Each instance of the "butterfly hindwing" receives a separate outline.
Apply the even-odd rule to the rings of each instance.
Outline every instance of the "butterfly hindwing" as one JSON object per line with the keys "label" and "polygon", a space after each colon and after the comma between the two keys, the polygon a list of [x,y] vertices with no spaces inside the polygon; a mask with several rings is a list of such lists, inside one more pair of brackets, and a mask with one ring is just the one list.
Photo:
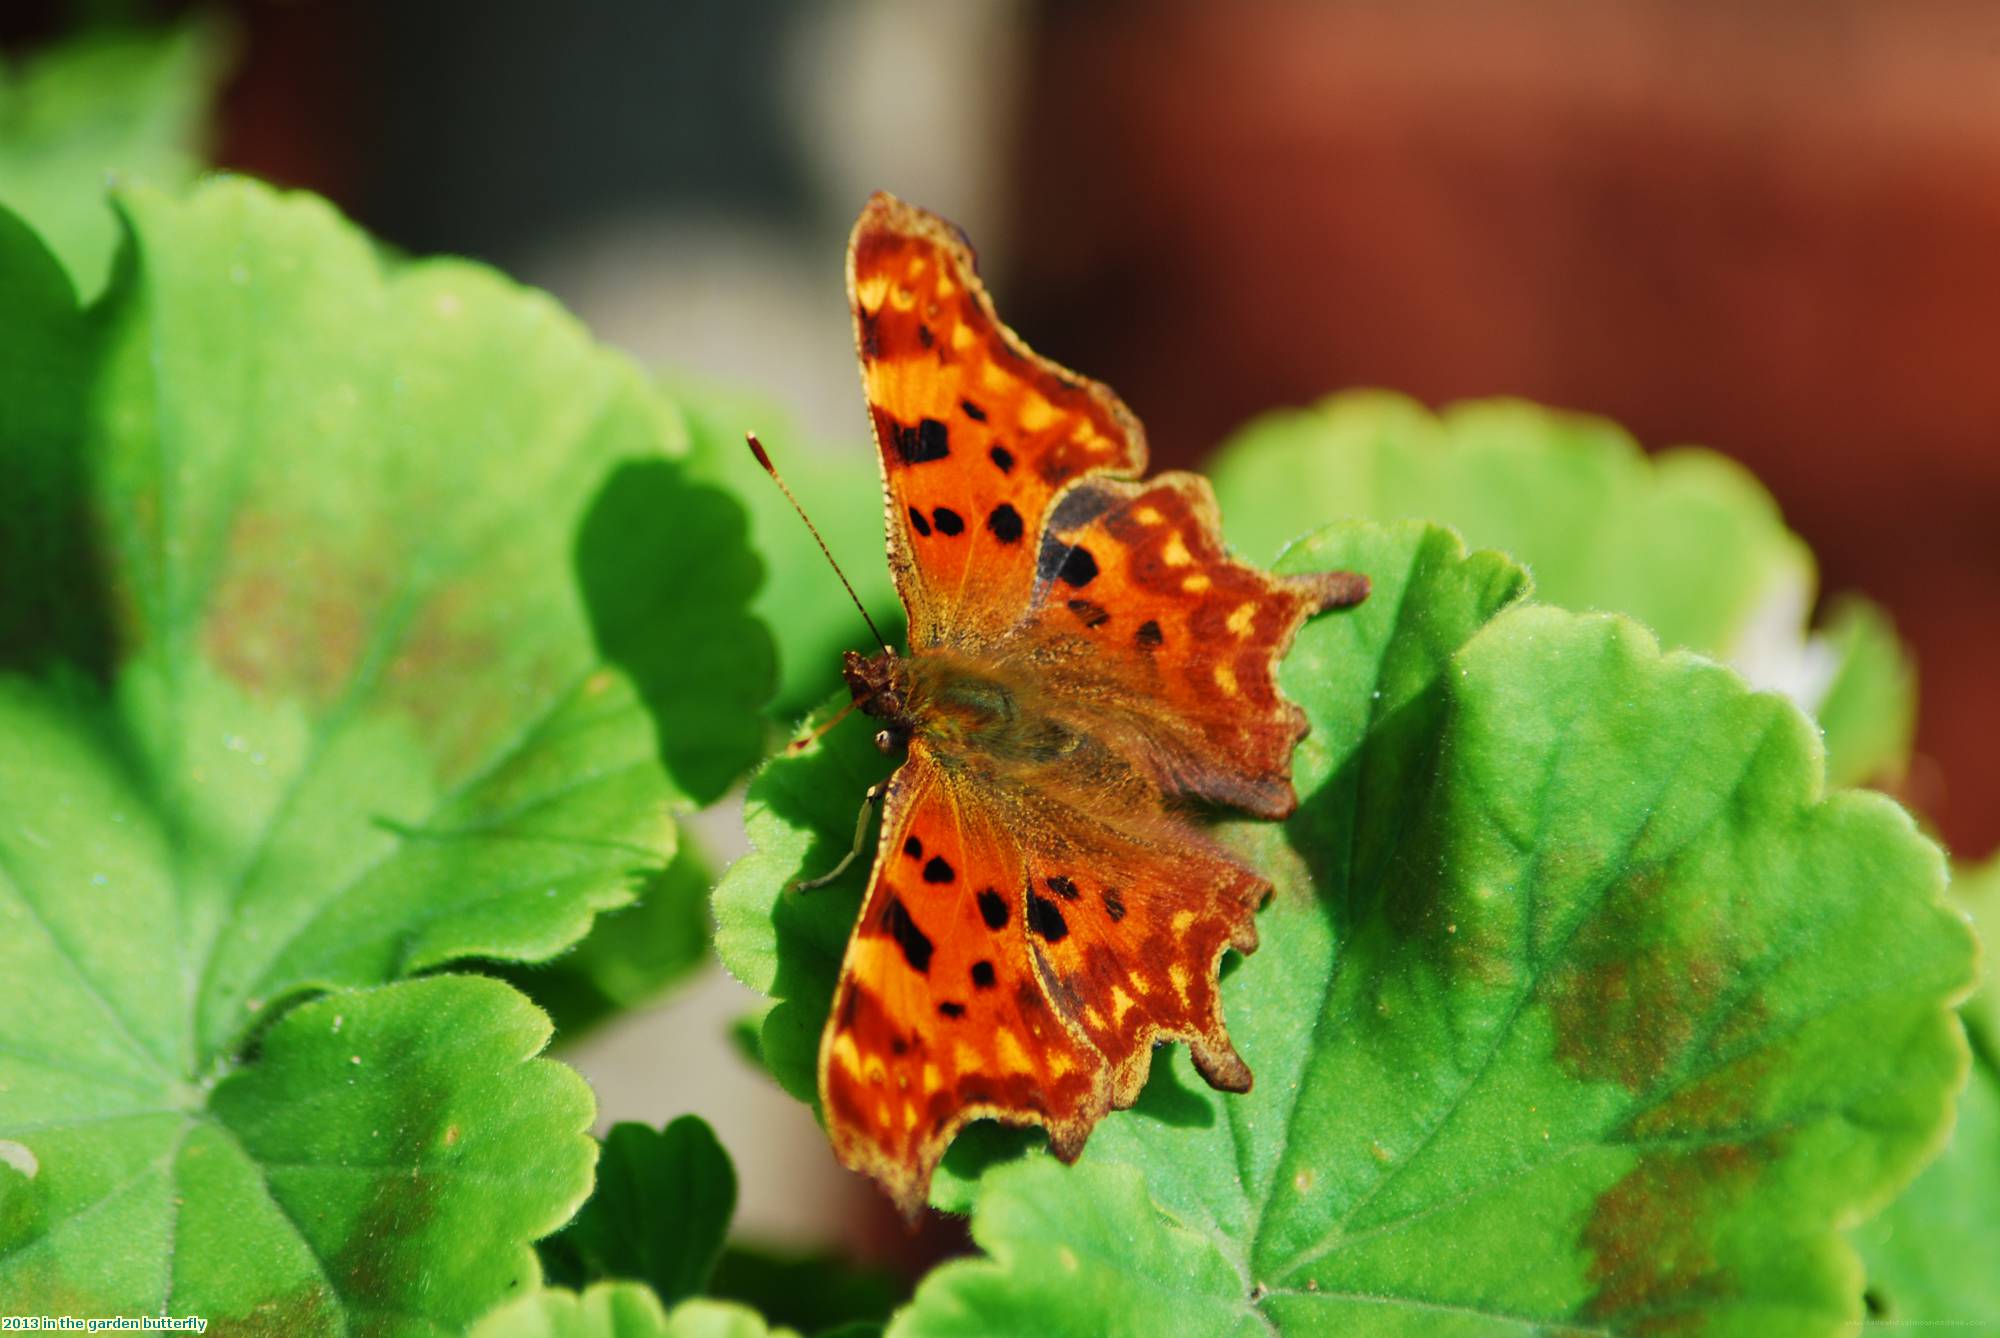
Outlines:
{"label": "butterfly hindwing", "polygon": [[1036,546],[1051,500],[1068,482],[1102,471],[1135,475],[1146,463],[1143,430],[1113,392],[1032,353],[998,318],[978,277],[972,252],[956,229],[936,216],[879,193],[869,201],[856,226],[849,249],[849,287],[864,386],[874,424],[885,482],[889,559],[909,619],[912,649],[958,643],[1017,621],[1033,581]]}
{"label": "butterfly hindwing", "polygon": [[1292,749],[1307,730],[1304,714],[1279,696],[1275,667],[1305,619],[1320,610],[1357,603],[1367,592],[1366,580],[1344,572],[1282,578],[1237,561],[1223,549],[1214,497],[1205,478],[1169,472],[1141,484],[1107,479],[1084,482],[1063,497],[1040,544],[1037,576],[1021,641],[1032,647],[1039,674],[1055,679],[1054,700],[1086,703],[1094,717],[1081,728],[1124,744],[1164,791],[1237,806],[1270,818],[1287,817],[1296,803],[1290,780]]}

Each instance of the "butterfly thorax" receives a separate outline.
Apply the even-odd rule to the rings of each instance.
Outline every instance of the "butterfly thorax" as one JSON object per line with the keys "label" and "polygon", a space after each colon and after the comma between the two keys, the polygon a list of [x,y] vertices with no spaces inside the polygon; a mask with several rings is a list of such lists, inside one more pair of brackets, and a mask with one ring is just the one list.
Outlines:
{"label": "butterfly thorax", "polygon": [[920,650],[906,657],[887,650],[871,658],[849,651],[842,669],[857,707],[884,722],[877,744],[886,752],[895,752],[917,738],[932,752],[947,758],[975,753],[997,760],[1048,762],[1074,754],[1085,742],[1076,732],[1041,709],[1034,688],[996,665],[982,664],[946,651]]}

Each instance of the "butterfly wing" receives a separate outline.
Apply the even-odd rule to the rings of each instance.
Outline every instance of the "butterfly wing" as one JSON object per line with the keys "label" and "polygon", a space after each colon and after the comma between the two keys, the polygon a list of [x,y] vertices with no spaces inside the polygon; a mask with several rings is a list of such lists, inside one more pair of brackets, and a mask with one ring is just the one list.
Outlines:
{"label": "butterfly wing", "polygon": [[1126,756],[1163,791],[1235,806],[1272,819],[1287,816],[1297,804],[1290,780],[1292,750],[1308,729],[1304,715],[1277,692],[1276,667],[1303,621],[1314,613],[1359,602],[1368,593],[1367,579],[1344,571],[1283,578],[1236,561],[1223,548],[1214,498],[1205,478],[1169,472],[1141,484],[1105,479],[1085,481],[1062,497],[1039,544],[1036,580],[1015,653],[1033,663],[1052,711],[1070,719],[1079,733],[1104,740]]}
{"label": "butterfly wing", "polygon": [[963,236],[943,219],[884,194],[875,195],[858,220],[849,248],[848,281],[864,386],[876,433],[886,490],[889,562],[909,618],[912,649],[954,644],[1015,622],[1034,582],[1035,546],[1052,499],[1069,482],[1104,470],[1135,476],[1146,464],[1143,430],[1112,391],[1034,354],[996,315]]}
{"label": "butterfly wing", "polygon": [[886,794],[880,843],[861,911],[847,948],[819,1058],[820,1095],[831,1141],[842,1164],[875,1177],[909,1217],[921,1208],[935,1164],[957,1129],[982,1116],[1048,1127],[1057,1154],[1073,1157],[1106,1104],[1104,1063],[1055,1015],[1034,973],[1025,936],[1025,850],[991,806],[940,768],[926,751],[915,747]]}
{"label": "butterfly wing", "polygon": [[1186,1040],[1201,1072],[1216,1087],[1247,1091],[1251,1077],[1223,1030],[1215,970],[1225,948],[1255,949],[1254,910],[1270,886],[1194,827],[1146,797],[1142,783],[1081,784],[1082,779],[994,767],[967,755],[943,764],[920,744],[891,784],[875,866],[845,959],[820,1057],[820,1092],[831,1140],[841,1162],[881,1182],[907,1215],[920,1208],[937,1161],[954,1134],[973,1118],[1044,1126],[1056,1155],[1072,1160],[1103,1113],[1137,1099],[1156,1040]]}

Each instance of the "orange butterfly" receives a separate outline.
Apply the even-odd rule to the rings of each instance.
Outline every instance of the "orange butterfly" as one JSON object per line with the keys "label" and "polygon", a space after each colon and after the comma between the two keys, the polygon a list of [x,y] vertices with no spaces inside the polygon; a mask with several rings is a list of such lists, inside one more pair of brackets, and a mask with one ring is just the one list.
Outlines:
{"label": "orange butterfly", "polygon": [[1290,758],[1307,722],[1276,690],[1275,665],[1306,617],[1364,599],[1368,581],[1349,572],[1278,578],[1232,560],[1223,550],[1209,484],[1186,472],[1133,483],[1147,461],[1141,425],[1111,391],[1037,356],[997,318],[962,235],[940,218],[879,193],[865,207],[850,241],[848,287],[886,490],[889,563],[908,614],[910,654],[846,655],[844,672],[856,706],[885,722],[876,743],[908,755],[887,786],[881,840],[820,1049],[819,1094],[839,1160],[878,1179],[908,1216],[921,1210],[934,1167],[953,1134],[974,1118],[1045,1126],[1055,1155],[1072,1161],[1103,1114],[1137,1099],[1156,1040],[1183,1040],[1211,1086],[1241,1093],[1252,1082],[1220,1019],[1216,972],[1224,949],[1255,949],[1254,912],[1271,886],[1197,825],[1194,802],[1227,804],[1273,820],[1294,811]]}

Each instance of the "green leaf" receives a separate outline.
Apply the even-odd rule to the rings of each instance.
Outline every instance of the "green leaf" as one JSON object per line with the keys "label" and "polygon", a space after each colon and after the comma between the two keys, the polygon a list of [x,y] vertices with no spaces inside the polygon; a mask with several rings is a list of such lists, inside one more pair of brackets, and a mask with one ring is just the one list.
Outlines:
{"label": "green leaf", "polygon": [[[883,541],[881,485],[872,442],[850,441],[833,450],[809,444],[767,400],[704,388],[674,387],[693,431],[691,465],[697,476],[728,489],[747,507],[755,547],[766,559],[770,576],[754,600],[754,610],[782,638],[780,687],[771,708],[786,725],[840,686],[840,653],[847,648],[871,648],[869,634],[807,527],[746,449],[744,431],[757,430],[876,624],[890,640],[900,642],[904,615],[888,572]],[[855,420],[860,421],[862,404],[857,395]]]}
{"label": "green leaf", "polygon": [[703,1299],[688,1300],[666,1315],[657,1299],[647,1288],[631,1283],[600,1283],[579,1294],[555,1289],[526,1295],[488,1316],[472,1330],[472,1338],[797,1338],[789,1330],[771,1329],[752,1311],[726,1303]]}
{"label": "green leaf", "polygon": [[598,1283],[580,1294],[564,1290],[546,1290],[522,1296],[490,1314],[472,1329],[470,1338],[669,1338],[668,1318],[652,1290],[636,1283]]}
{"label": "green leaf", "polygon": [[1987,951],[1985,978],[1971,999],[1962,1009],[1969,1029],[1992,1063],[2000,1067],[2000,985],[1996,985],[1994,954],[2000,951],[2000,855],[1994,855],[1982,865],[1961,865],[1955,869],[1950,890],[1953,902],[1969,917]]}
{"label": "green leaf", "polygon": [[1889,1325],[1963,1327],[1985,1332],[2000,1327],[2000,1230],[1996,1230],[1995,1205],[2000,1202],[2000,1075],[1989,1057],[1977,1058],[1959,1106],[1958,1123],[1943,1154],[1887,1210],[1850,1234],[1867,1265],[1870,1318]]}
{"label": "green leaf", "polygon": [[[1859,1316],[1860,1270],[1835,1228],[1881,1206],[1938,1145],[1966,1056],[1950,1006],[1973,970],[1970,937],[1940,903],[1942,860],[1897,807],[1876,795],[1824,792],[1815,733],[1794,707],[1693,656],[1665,654],[1629,621],[1517,604],[1519,574],[1434,528],[1346,525],[1313,537],[1280,564],[1285,570],[1349,568],[1371,574],[1376,591],[1359,611],[1310,623],[1283,669],[1285,689],[1313,721],[1295,762],[1302,807],[1284,827],[1238,823],[1233,836],[1278,882],[1259,924],[1262,947],[1225,976],[1225,1016],[1257,1086],[1240,1099],[1208,1091],[1176,1047],[1135,1107],[1099,1126],[1081,1166],[1132,1167],[1168,1223],[1203,1239],[1235,1274],[1234,1295],[1282,1331],[1467,1332],[1570,1326],[1610,1332],[1680,1321],[1751,1333],[1836,1331]],[[810,791],[853,792],[852,758],[833,749],[769,764],[752,788],[753,857],[717,894],[726,956],[813,1030],[826,1005],[821,926],[771,885],[846,841],[837,801]],[[1079,1220],[1104,1184],[1051,1166],[1041,1178],[1006,1180],[1047,1222],[1040,1244],[1089,1255],[1095,1229]],[[1014,1299],[987,1332],[1091,1331],[1059,1301],[1033,1311]],[[906,1332],[969,1322],[920,1290]],[[1149,1305],[1159,1274],[1140,1268],[1124,1278],[1124,1305]],[[770,930],[753,934],[759,890]]]}
{"label": "green leaf", "polygon": [[1836,669],[1814,712],[1825,738],[1829,785],[1855,785],[1873,782],[1897,783],[1902,779],[1912,751],[1916,720],[1916,678],[1914,665],[1886,613],[1863,599],[1849,598],[1835,602],[1822,636]]}
{"label": "green leaf", "polygon": [[568,1043],[616,1014],[648,1002],[707,963],[710,934],[708,898],[714,879],[701,856],[685,839],[666,869],[643,879],[634,905],[600,914],[586,937],[571,949],[545,962],[498,964],[492,970],[531,996],[553,1017],[560,1043]]}
{"label": "green leaf", "polygon": [[[824,875],[854,848],[856,820],[869,787],[888,776],[894,764],[874,748],[868,731],[848,723],[800,754],[782,754],[770,760],[751,782],[745,798],[745,823],[752,850],[732,864],[714,891],[715,947],[724,966],[741,982],[776,1002],[763,1016],[757,1044],[762,1063],[784,1089],[805,1102],[817,1103],[816,1068],[820,1033],[829,1010],[843,952],[857,913],[870,861],[861,857],[836,883],[806,891],[791,890],[792,882]],[[871,817],[864,852],[873,848],[878,819]],[[828,705],[807,722],[815,726],[838,708]]]}
{"label": "green leaf", "polygon": [[796,1254],[732,1245],[724,1250],[707,1289],[712,1296],[743,1303],[771,1321],[807,1333],[825,1334],[871,1325],[876,1333],[897,1306],[908,1298],[909,1287],[902,1279],[884,1269],[855,1265],[827,1253]]}
{"label": "green leaf", "polygon": [[[305,994],[377,984],[468,957],[530,960],[560,951],[674,855],[676,812],[719,793],[761,748],[771,647],[746,607],[759,573],[733,502],[686,477],[681,421],[625,360],[594,347],[553,304],[468,263],[434,262],[383,269],[369,241],[318,201],[232,180],[179,202],[145,191],[123,196],[131,248],[109,293],[88,315],[77,312],[30,233],[0,221],[0,293],[33,301],[1,326],[47,334],[60,381],[32,388],[61,411],[0,410],[4,464],[28,486],[0,494],[0,553],[21,559],[0,589],[0,629],[49,631],[57,651],[7,644],[5,659],[46,681],[0,680],[0,970],[23,1002],[0,1011],[0,1134],[47,1168],[65,1146],[87,1146],[105,1174],[166,1176],[179,1240],[223,1203],[162,1152],[136,1111],[200,1128]],[[143,1273],[154,1305],[183,1299],[164,1252],[175,1231],[130,1234],[155,1254],[105,1252],[136,1272],[77,1280],[62,1309],[107,1314]],[[374,1268],[404,1268],[403,1235],[437,1252],[440,1287],[449,1250],[401,1218],[396,1233],[369,1224],[348,1265],[367,1296]],[[565,1213],[484,1215],[462,1231],[468,1250],[504,1262]],[[213,1257],[217,1288],[248,1257],[275,1238],[258,1228]],[[274,1298],[217,1291],[215,1315]],[[88,522],[70,529],[34,520],[43,505]],[[526,1119],[496,1095],[485,1121]],[[562,1166],[560,1144],[518,1158]]]}
{"label": "green leaf", "polygon": [[191,23],[175,29],[156,32],[98,32],[55,46],[15,69],[0,68],[0,204],[18,212],[44,236],[61,259],[77,291],[90,295],[102,289],[117,243],[117,227],[104,193],[113,174],[171,188],[186,185],[203,165],[210,107],[229,60],[222,32],[213,23]]}
{"label": "green leaf", "polygon": [[1045,1158],[993,1171],[973,1215],[972,1238],[990,1257],[947,1263],[924,1279],[912,1303],[889,1327],[890,1338],[980,1338],[1001,1333],[1267,1335],[1272,1327],[1258,1313],[1230,1259],[1206,1236],[1176,1223],[1149,1200],[1142,1177],[1129,1166],[1089,1165],[1067,1175]]}
{"label": "green leaf", "polygon": [[1627,433],[1606,421],[1514,401],[1461,402],[1436,415],[1400,395],[1364,392],[1335,395],[1312,409],[1269,414],[1241,430],[1214,459],[1215,483],[1232,542],[1254,555],[1272,553],[1294,536],[1342,516],[1433,521],[1457,527],[1471,544],[1508,551],[1533,571],[1538,598],[1567,609],[1625,612],[1648,624],[1665,644],[1730,660],[1758,685],[1783,690],[1816,715],[1827,738],[1830,784],[1899,779],[1908,758],[1914,717],[1914,676],[1884,614],[1858,599],[1842,600],[1819,635],[1805,634],[1816,578],[1804,543],[1786,529],[1773,500],[1743,468],[1712,452],[1684,447],[1644,456]]}
{"label": "green leaf", "polygon": [[[0,1144],[16,1173],[0,1178],[0,1292],[16,1310],[38,1313],[203,1315],[216,1331],[430,1333],[461,1329],[494,1303],[539,1276],[529,1240],[559,1224],[588,1190],[594,1147],[584,1132],[593,1114],[589,1091],[571,1069],[533,1057],[550,1034],[544,1017],[507,985],[475,977],[441,976],[328,996],[290,1011],[263,1036],[258,1058],[210,1086],[191,1086],[123,1019],[109,991],[77,1000],[83,1038],[8,1028],[0,1100]],[[29,1022],[60,1013],[67,997],[13,1010]],[[33,919],[9,935],[45,937]],[[59,978],[37,988],[68,994]]]}
{"label": "green leaf", "polygon": [[619,1123],[608,1132],[600,1159],[596,1191],[571,1224],[542,1246],[552,1280],[574,1284],[605,1279],[645,1281],[669,1305],[704,1290],[719,1257],[736,1198],[736,1178],[728,1156],[706,1124],[696,1116],[682,1116],[658,1132],[638,1123]]}
{"label": "green leaf", "polygon": [[1772,498],[1739,466],[1709,451],[1684,448],[1647,457],[1625,431],[1604,420],[1507,400],[1457,403],[1436,416],[1412,400],[1381,391],[1335,395],[1312,409],[1267,414],[1243,428],[1217,452],[1212,472],[1228,535],[1237,548],[1262,559],[1294,538],[1343,517],[1434,522],[1453,526],[1472,546],[1506,551],[1532,571],[1538,599],[1569,609],[1625,612],[1647,623],[1665,644],[1725,657],[1738,650],[1773,600],[1790,604],[1799,619],[1807,610],[1813,578],[1810,554],[1784,527]]}

